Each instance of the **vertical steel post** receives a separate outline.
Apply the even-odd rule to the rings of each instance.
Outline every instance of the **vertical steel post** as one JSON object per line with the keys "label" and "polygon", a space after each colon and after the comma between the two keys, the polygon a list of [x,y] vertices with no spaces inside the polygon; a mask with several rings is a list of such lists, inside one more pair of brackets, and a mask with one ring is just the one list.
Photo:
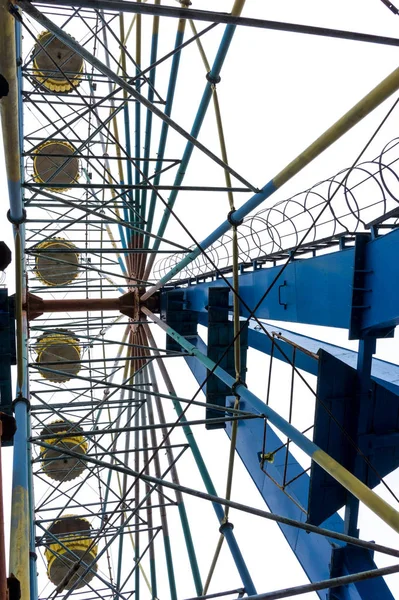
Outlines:
{"label": "vertical steel post", "polygon": [[15,21],[9,10],[9,2],[5,0],[0,0],[0,26],[1,30],[0,43],[0,71],[9,84],[9,91],[8,96],[3,98],[0,103],[4,150],[10,206],[9,217],[11,221],[16,224],[23,222],[23,210],[21,198],[21,182],[19,142],[20,137],[18,113],[18,85],[16,67]]}
{"label": "vertical steel post", "polygon": [[[197,594],[201,596],[203,588],[195,550],[193,542],[188,518],[182,493],[176,490],[176,499],[181,523],[193,578],[195,585]],[[175,483],[179,484],[179,478],[176,466],[174,463],[174,456],[171,448],[166,448],[166,452],[169,464],[171,469],[172,479]],[[158,394],[159,392],[155,371],[152,363],[150,361],[147,366],[154,393]],[[156,395],[155,400],[160,422],[164,424],[166,423],[165,417],[163,409],[163,405],[158,395]],[[162,428],[162,435],[164,439],[168,437],[168,431],[165,425]],[[146,402],[151,404],[151,398]]]}
{"label": "vertical steel post", "polygon": [[[134,419],[134,425],[137,429],[134,433],[134,446],[136,450],[134,454],[134,468],[138,473],[140,470],[140,453],[138,450],[140,447],[140,433],[139,429],[140,421],[140,412],[138,408],[136,408]],[[137,565],[140,559],[140,537],[139,533],[140,523],[140,518],[139,511],[137,511],[134,518],[134,529],[135,527],[134,541],[135,545],[134,550],[134,560]],[[136,567],[135,574],[135,598],[140,599],[140,570]],[[140,503],[140,481],[137,477],[134,486],[135,506],[138,507]],[[130,375],[134,377],[134,364],[133,361],[130,365]],[[135,391],[135,399],[139,401],[140,397],[139,392]],[[140,381],[140,375],[139,377],[139,383]]]}
{"label": "vertical steel post", "polygon": [[[34,500],[33,477],[31,465],[31,445],[27,444],[28,475],[29,523],[30,534],[29,539],[30,583],[30,600],[37,600],[38,596],[38,584],[35,545]],[[22,73],[22,29],[21,22],[15,18],[15,38],[16,54],[15,58],[17,67],[17,83],[19,100],[18,105],[19,152],[20,154],[20,162],[21,184],[24,182],[23,155],[23,120],[22,91],[23,80]],[[29,398],[28,363],[26,334],[27,328],[27,315],[23,312],[23,323],[24,339],[23,341],[24,380],[23,398]],[[26,294],[25,283],[25,255],[23,255],[22,260],[23,269],[22,274],[22,286],[23,300]],[[25,241],[24,225],[20,225],[22,250],[24,251]],[[27,438],[29,439],[31,435],[30,422],[30,417],[27,413]]]}
{"label": "vertical steel post", "polygon": [[[31,599],[30,578],[30,545],[32,513],[29,495],[29,451],[27,442],[28,436],[28,392],[26,336],[26,316],[22,310],[23,297],[26,292],[24,280],[24,257],[23,253],[24,243],[24,212],[21,193],[21,157],[20,148],[22,123],[18,122],[20,111],[18,96],[19,91],[16,63],[17,52],[15,30],[15,21],[10,12],[8,0],[0,0],[0,70],[9,83],[9,95],[0,101],[4,148],[10,205],[9,217],[14,229],[16,269],[16,294],[17,352],[18,361],[17,374],[17,394],[14,408],[17,429],[14,440],[11,528],[10,571],[20,581],[22,600]],[[31,577],[36,576],[35,571]]]}
{"label": "vertical steel post", "polygon": [[[116,149],[118,156],[119,154],[119,145],[118,147],[119,139],[116,117],[115,101],[112,95],[113,91],[111,82],[109,80],[108,86],[110,97],[111,113],[113,116],[112,120],[114,128],[114,134],[117,142]],[[118,222],[118,228],[120,236],[122,247],[127,249],[127,244],[124,230],[121,224]],[[122,162],[119,155],[118,165],[119,175],[119,184],[124,185]],[[104,25],[102,32],[104,46],[108,48],[107,35],[107,29]],[[104,143],[105,139],[103,132],[100,132],[100,137],[102,141],[104,155],[106,152],[106,144]],[[110,62],[109,53],[105,51],[105,62],[107,67],[110,68]],[[109,174],[111,170],[108,159],[105,159],[105,166]],[[123,210],[125,216],[125,220],[127,220],[127,210],[124,205]],[[101,20],[104,20],[104,16],[103,11],[100,11]],[[121,48],[121,59],[122,61],[123,54]],[[123,267],[121,271],[126,272]],[[98,123],[100,124],[99,118]]]}
{"label": "vertical steel post", "polygon": [[[368,415],[368,410],[362,410],[362,406],[368,402],[370,389],[371,377],[372,357],[376,349],[376,339],[372,336],[359,341],[359,347],[357,365],[357,384],[356,397],[352,400],[355,402],[354,413],[356,417],[356,431],[351,432],[356,440],[358,433],[364,431],[365,424],[358,422],[362,415]],[[359,508],[359,500],[351,494],[348,494],[347,502],[345,507],[344,532],[349,535],[357,537],[359,533],[357,527]],[[362,456],[356,455],[354,467],[354,472],[359,478],[361,475],[360,470],[366,468],[366,464]]]}
{"label": "vertical steel post", "polygon": [[21,588],[21,600],[30,600],[30,551],[29,542],[30,538],[29,503],[28,460],[27,444],[28,430],[27,426],[28,412],[28,401],[21,396],[15,401],[15,417],[17,425],[17,430],[14,436],[14,451],[12,493],[11,529],[10,538],[10,564],[9,569],[20,582]]}
{"label": "vertical steel post", "polygon": [[[152,112],[147,108],[145,129],[144,152],[143,177],[146,181],[149,173],[149,163],[151,144],[152,122]],[[153,65],[157,59],[159,24],[159,17],[154,15],[153,24],[151,47],[150,64]],[[156,68],[152,68],[149,74],[148,98],[149,102],[153,103],[154,97],[154,91],[156,75]],[[143,222],[145,221],[146,215],[147,189],[146,188],[142,190],[141,203],[141,217]],[[160,5],[160,0],[155,0],[156,5]]]}
{"label": "vertical steel post", "polygon": [[[135,102],[135,155],[137,159],[135,171],[135,184],[139,186],[141,177],[140,171],[141,163],[140,159],[141,149],[141,106],[139,102]],[[143,82],[140,78],[141,68],[141,35],[142,29],[141,14],[137,14],[136,17],[136,77],[135,86],[137,91],[139,92]],[[140,190],[138,187],[135,191],[135,210],[137,215],[140,214]]]}

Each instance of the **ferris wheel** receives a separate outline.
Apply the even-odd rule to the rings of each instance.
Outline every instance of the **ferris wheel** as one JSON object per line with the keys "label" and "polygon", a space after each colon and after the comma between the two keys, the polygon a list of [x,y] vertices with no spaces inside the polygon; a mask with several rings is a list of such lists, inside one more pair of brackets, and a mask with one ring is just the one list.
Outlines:
{"label": "ferris wheel", "polygon": [[[108,599],[281,598],[302,594],[309,598],[362,600],[395,598],[388,576],[399,572],[399,549],[379,537],[381,531],[399,532],[398,500],[391,475],[399,465],[399,366],[374,357],[377,339],[391,343],[398,320],[398,138],[384,127],[396,109],[399,72],[375,68],[379,79],[317,134],[292,161],[267,155],[278,168],[267,184],[259,177],[266,126],[262,121],[274,83],[267,92],[259,80],[270,47],[281,49],[276,40],[292,33],[312,46],[317,40],[388,49],[399,45],[394,37],[268,19],[267,7],[245,0],[196,7],[186,0],[167,6],[159,0],[50,0],[38,2],[0,0],[0,71],[10,87],[0,103],[15,252],[16,295],[5,312],[16,319],[17,391],[12,405],[8,392],[1,395],[1,412],[15,415],[11,532],[10,572],[19,581],[22,600]],[[279,190],[333,145],[376,110],[378,115],[361,144],[346,154],[349,162],[319,176],[299,189]],[[343,328],[357,350],[332,343],[335,335],[313,327]],[[376,541],[359,516],[368,517]]]}

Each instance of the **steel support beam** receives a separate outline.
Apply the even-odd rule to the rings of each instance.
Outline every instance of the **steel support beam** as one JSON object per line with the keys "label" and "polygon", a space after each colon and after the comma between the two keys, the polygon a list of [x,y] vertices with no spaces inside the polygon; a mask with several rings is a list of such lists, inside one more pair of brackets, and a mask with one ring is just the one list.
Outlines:
{"label": "steel support beam", "polygon": [[[192,19],[198,21],[218,23],[280,31],[312,35],[395,46],[399,46],[399,39],[370,34],[290,23],[245,17],[240,17],[225,13],[195,9],[188,9],[169,6],[164,6],[117,0],[74,0],[73,6],[98,10],[114,11],[175,18],[180,19]],[[37,0],[35,4],[55,6],[71,6],[70,0]]]}
{"label": "steel support beam", "polygon": [[155,315],[143,305],[140,310],[145,314],[179,344],[195,356],[230,388],[234,388],[236,394],[248,403],[248,407],[266,417],[280,431],[302,450],[318,465],[346,489],[395,530],[399,532],[399,512],[378,496],[343,467],[300,432],[270,407],[251,392],[241,382],[236,386],[236,381],[214,362],[204,355],[193,345]]}
{"label": "steel support beam", "polygon": [[0,72],[5,78],[9,85],[9,95],[1,99],[0,106],[4,150],[10,207],[9,218],[13,224],[21,224],[24,220],[24,211],[22,203],[20,159],[20,144],[18,100],[18,81],[16,63],[15,21],[9,11],[9,2],[5,0],[0,0],[0,25],[2,33],[0,37]]}
{"label": "steel support beam", "polygon": [[[286,478],[288,485],[282,490],[286,457],[286,450],[281,440],[271,428],[267,427],[265,448],[263,448],[264,424],[259,422],[240,423],[236,444],[236,449],[258,490],[271,512],[281,514],[299,521],[305,520],[308,501],[310,481],[308,473],[304,473],[302,468],[290,452],[288,453]],[[329,581],[332,573],[333,555],[337,546],[333,540],[301,531],[295,531],[291,528],[279,523],[282,532],[309,579],[316,584],[321,580]],[[357,586],[353,585],[343,589],[340,598],[347,600],[363,600],[375,597],[387,599],[393,598],[382,578],[369,583],[370,596],[365,595]],[[341,545],[341,566],[340,575],[352,574],[358,570],[365,570],[375,566],[369,553],[356,554],[356,564],[351,549]],[[207,376],[207,368],[193,357],[186,356],[185,360],[200,386]],[[322,526],[343,533],[345,523],[337,513],[326,520]],[[281,450],[274,454],[272,463],[265,462],[261,469],[259,456],[261,452],[272,453],[278,448]],[[207,348],[201,337],[189,339],[206,355]],[[319,597],[323,600],[328,598],[328,586],[319,588]],[[231,424],[227,422],[226,431],[227,435],[231,436]],[[247,404],[241,400],[240,407],[245,410]],[[310,360],[317,365],[315,358]],[[206,392],[206,385],[202,391]]]}
{"label": "steel support beam", "polygon": [[[174,422],[161,424],[141,425],[130,427],[114,428],[114,427],[102,429],[85,430],[85,437],[89,437],[99,435],[128,432],[156,429],[168,428],[202,425],[207,423],[208,419],[198,419],[193,421],[188,421],[176,423]],[[60,440],[70,437],[70,433],[66,432],[67,433],[55,434],[51,434],[32,437],[29,441],[33,442],[55,439]],[[248,414],[242,414],[236,416],[224,417],[219,420],[230,421],[253,419],[259,419],[260,415]]]}
{"label": "steel support beam", "polygon": [[[286,448],[281,440],[270,427],[267,427],[266,444],[263,449],[264,424],[259,422],[241,423],[238,432],[236,447],[238,453],[259,492],[272,513],[278,513],[301,521],[307,518],[304,511],[307,511],[310,481],[308,473],[304,473],[302,468],[289,451],[286,457]],[[332,573],[333,555],[337,544],[331,540],[300,531],[296,531],[279,523],[280,529],[306,574],[312,582],[318,582],[322,579],[328,580]],[[361,569],[365,570],[375,566],[370,555],[365,553],[356,556],[357,560],[356,567],[352,550],[341,546],[341,560],[340,575],[351,574]],[[185,360],[199,385],[202,385],[207,375],[207,368],[194,358],[187,356]],[[375,597],[388,599],[392,596],[383,580],[379,579],[370,584],[371,598]],[[340,532],[344,531],[344,522],[336,512],[323,523],[323,527]],[[354,585],[342,590],[341,598],[347,600],[365,600],[366,596]],[[274,454],[272,463],[265,462],[261,469],[259,456],[262,452],[273,453],[277,448],[281,449]],[[189,339],[206,355],[207,349],[201,337]],[[327,600],[328,592],[320,588],[319,595],[322,600]],[[286,474],[287,485],[282,489],[286,459],[288,467]],[[231,436],[231,424],[226,422],[226,434]],[[245,410],[245,402],[240,401],[241,408]],[[227,408],[234,403],[228,401]],[[318,361],[312,359],[316,366]],[[203,388],[205,394],[206,384]]]}
{"label": "steel support beam", "polygon": [[[197,444],[190,426],[187,425],[187,420],[185,414],[177,397],[175,393],[174,387],[158,350],[152,353],[157,362],[161,373],[168,391],[175,400],[173,403],[175,409],[179,417],[177,421],[183,423],[183,430],[203,482],[208,493],[216,496],[216,490]],[[229,547],[231,554],[246,590],[249,588],[254,588],[251,577],[246,565],[233,531],[230,527],[225,527],[223,534]],[[224,523],[224,512],[221,506],[217,503],[212,504],[218,520],[221,525]],[[152,346],[156,346],[150,327],[146,324],[144,327],[148,339]]]}
{"label": "steel support beam", "polygon": [[[374,335],[378,337],[386,337],[399,322],[399,263],[391,258],[397,254],[399,245],[399,228],[364,245],[364,283],[360,292],[355,288],[354,281],[357,270],[356,261],[356,247],[343,250],[311,258],[296,260],[289,263],[281,276],[281,267],[256,268],[252,271],[242,273],[240,277],[240,296],[251,311],[257,307],[256,316],[261,319],[268,319],[342,328],[352,331],[351,339],[358,339],[366,335]],[[209,282],[188,286],[185,291],[190,310],[206,312],[209,288],[224,286],[221,278]],[[241,303],[240,310],[241,316],[248,317],[250,312]],[[232,287],[232,279],[228,278],[229,283]],[[147,292],[142,298],[149,297]]]}
{"label": "steel support beam", "polygon": [[[228,506],[233,509],[257,516],[278,523],[282,523],[308,532],[317,534],[362,548],[399,558],[399,550],[376,543],[363,540],[303,522],[294,520],[284,516],[271,513],[267,511],[253,507],[185,486],[171,482],[166,479],[154,477],[121,465],[106,462],[87,455],[83,455],[68,448],[62,449],[63,454],[82,460],[91,464],[109,469],[138,478],[155,486],[159,485],[166,488],[180,491],[185,494],[212,502],[222,506]],[[57,449],[57,446],[52,445],[45,442],[39,442],[44,447],[50,449]]]}
{"label": "steel support beam", "polygon": [[[250,347],[266,354],[270,355],[272,344],[271,337],[275,336],[276,343],[273,357],[284,362],[288,362],[286,357],[292,361],[294,346],[299,350],[296,354],[296,366],[300,369],[316,376],[318,371],[317,354],[321,348],[356,370],[358,357],[357,352],[291,331],[280,326],[272,325],[263,322],[262,325],[269,335],[262,329],[255,319],[250,319],[248,326],[248,343]],[[373,380],[399,396],[399,366],[373,357],[371,375]],[[198,315],[198,322],[207,327],[207,314],[203,312]],[[202,352],[206,353],[206,346],[204,345],[205,351],[200,348]]]}
{"label": "steel support beam", "polygon": [[394,566],[364,571],[350,575],[335,578],[306,585],[299,586],[284,589],[274,592],[259,594],[255,596],[249,596],[247,600],[277,600],[285,598],[304,594],[321,590],[326,590],[338,587],[346,586],[350,584],[362,581],[368,581],[375,578],[381,577],[399,572],[399,565],[394,565]]}
{"label": "steel support beam", "polygon": [[29,320],[33,320],[45,313],[58,313],[96,311],[113,311],[120,312],[125,315],[138,321],[139,320],[138,297],[137,292],[131,291],[117,298],[91,298],[71,299],[67,298],[61,299],[53,299],[45,300],[31,293],[27,293],[27,299],[23,306],[27,312]]}
{"label": "steel support beam", "polygon": [[3,504],[3,483],[2,470],[1,447],[3,432],[3,425],[0,417],[0,600],[7,600],[7,582],[6,565],[5,542],[5,538],[4,534],[5,526]]}
{"label": "steel support beam", "polygon": [[[304,521],[309,487],[309,477],[306,473],[283,491],[275,482],[281,485],[284,465],[285,448],[278,452],[271,464],[265,463],[263,471],[260,467],[260,460],[259,456],[261,452],[272,452],[284,444],[271,428],[267,426],[266,447],[262,448],[264,429],[264,423],[260,421],[255,427],[245,427],[240,424],[236,442],[236,449],[247,470],[263,499],[272,513],[277,513],[299,521]],[[287,542],[310,580],[315,581],[329,577],[333,543],[328,539],[302,531],[297,531],[282,524],[278,524]],[[208,373],[207,368],[193,356],[184,358],[199,385],[203,385]],[[336,515],[323,524],[323,527],[342,533],[343,529],[343,522],[340,516]],[[289,452],[289,478],[299,474],[303,469]],[[207,347],[198,335],[196,339],[189,339],[206,355]],[[231,436],[231,428],[226,422],[226,433]],[[240,401],[240,408],[244,410],[246,403]],[[359,600],[358,596],[347,596],[353,600]],[[327,595],[321,595],[322,600],[327,600]],[[206,384],[202,390],[206,394]]]}

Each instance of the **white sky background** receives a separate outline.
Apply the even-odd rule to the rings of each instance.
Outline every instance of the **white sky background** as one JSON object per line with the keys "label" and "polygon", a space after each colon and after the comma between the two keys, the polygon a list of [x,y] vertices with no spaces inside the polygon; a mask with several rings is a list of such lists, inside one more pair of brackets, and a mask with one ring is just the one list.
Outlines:
{"label": "white sky background", "polygon": [[[230,164],[253,184],[261,187],[302,150],[398,65],[398,49],[370,44],[251,29],[237,29],[222,73],[222,80],[218,87]],[[343,0],[332,2],[289,0],[284,1],[247,0],[243,15],[358,31],[398,37],[399,21],[379,0]],[[275,525],[233,513],[231,518],[259,592],[305,583],[306,578]],[[308,167],[273,197],[273,201],[287,197],[351,164],[393,102],[395,95]],[[225,218],[228,202],[223,195],[182,194],[177,198],[176,211],[198,239],[202,239]],[[172,117],[189,130],[204,85],[204,69],[195,48],[182,53],[181,70]],[[223,432],[206,432],[198,428],[197,435],[207,463],[212,470],[220,495],[224,490],[229,442]],[[189,500],[196,542],[201,538],[203,520],[214,526],[214,539],[199,542],[202,552],[201,566],[204,579],[217,541],[217,524],[210,509],[197,501]],[[361,537],[396,546],[398,537],[366,510],[362,510],[360,519]],[[195,168],[188,169],[185,185],[223,183],[222,175],[195,149]],[[232,499],[261,507],[265,507],[241,464],[237,461]],[[250,369],[248,376],[251,390],[264,398],[268,359],[253,351],[249,353]],[[210,591],[227,589],[240,585],[231,562],[225,551]],[[182,360],[171,362],[169,368],[179,394],[190,397],[197,389]],[[346,331],[291,326],[301,331],[341,345],[356,348],[355,343],[348,343]],[[312,401],[305,395],[297,394],[294,423],[299,427],[312,421]],[[285,373],[282,369],[277,375],[272,406],[284,413],[287,409],[287,385]],[[374,156],[385,143],[397,135],[398,108],[367,155]],[[210,107],[199,139],[218,153],[213,114]],[[377,357],[397,362],[397,340],[378,342]],[[223,26],[219,26],[203,40],[211,62],[222,34]],[[232,1],[194,2],[195,8],[230,10]],[[170,145],[178,158],[185,143],[170,131]],[[172,222],[166,236],[186,243],[185,235]],[[6,178],[2,158],[0,176],[4,192],[2,208],[4,218],[7,209]],[[165,97],[169,64],[160,74],[157,84]],[[2,237],[12,247],[11,227],[3,218]],[[6,479],[10,472],[11,450],[4,449],[3,465]],[[399,577],[394,575],[386,579],[394,593],[399,594]],[[398,491],[398,476],[392,473],[386,480]],[[10,267],[6,276],[10,291],[14,288],[12,272]],[[247,195],[236,195],[236,207],[247,199]],[[174,35],[175,21],[164,22],[161,27],[170,27]],[[203,412],[193,409],[192,418],[201,418]],[[391,563],[377,558],[379,566]],[[32,43],[25,34],[27,49]],[[378,489],[389,502],[386,491]],[[317,598],[314,593],[303,598]]]}

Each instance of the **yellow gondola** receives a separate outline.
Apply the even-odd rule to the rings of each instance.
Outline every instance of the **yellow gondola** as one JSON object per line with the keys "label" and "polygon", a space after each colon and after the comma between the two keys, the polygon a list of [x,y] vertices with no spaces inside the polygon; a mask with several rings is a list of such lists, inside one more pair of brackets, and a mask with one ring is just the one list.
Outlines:
{"label": "yellow gondola", "polygon": [[[97,570],[97,563],[93,564],[90,571],[83,577],[83,573],[97,556],[98,548],[92,541],[92,529],[90,523],[84,518],[72,515],[66,515],[51,524],[47,530],[59,540],[55,541],[53,537],[48,535],[46,540],[48,544],[44,554],[47,560],[47,574],[50,580],[55,586],[59,586],[63,581],[63,589],[69,590],[78,581],[75,589],[82,588],[92,580]],[[79,559],[83,560],[76,571],[72,569]]]}
{"label": "yellow gondola", "polygon": [[33,163],[34,179],[36,183],[61,184],[67,186],[62,188],[54,187],[46,188],[50,191],[67,191],[72,184],[78,181],[79,177],[79,160],[73,154],[75,150],[72,145],[67,142],[50,140],[40,145],[35,152]]}
{"label": "yellow gondola", "polygon": [[76,457],[66,455],[63,451],[70,450],[84,457],[88,449],[88,444],[85,439],[83,429],[77,424],[61,420],[57,420],[45,426],[40,435],[45,436],[53,434],[69,434],[62,438],[47,438],[45,442],[58,447],[51,449],[41,446],[42,467],[45,474],[52,479],[59,481],[70,481],[76,478],[82,474],[86,467],[84,461]]}
{"label": "yellow gondola", "polygon": [[38,37],[38,41],[35,46],[33,52],[33,65],[34,75],[44,88],[57,93],[66,93],[70,92],[80,84],[81,76],[84,66],[83,58],[72,50],[66,45],[55,37],[49,31],[44,31]]}
{"label": "yellow gondola", "polygon": [[35,248],[39,251],[35,259],[35,271],[37,276],[45,285],[52,286],[68,285],[79,275],[79,252],[73,252],[76,248],[73,243],[61,238],[52,238],[41,243]]}
{"label": "yellow gondola", "polygon": [[36,362],[39,367],[39,371],[43,378],[53,382],[65,382],[77,375],[80,370],[81,349],[78,339],[69,331],[61,332],[55,333],[45,334],[39,337],[35,347],[37,354],[37,358]]}

